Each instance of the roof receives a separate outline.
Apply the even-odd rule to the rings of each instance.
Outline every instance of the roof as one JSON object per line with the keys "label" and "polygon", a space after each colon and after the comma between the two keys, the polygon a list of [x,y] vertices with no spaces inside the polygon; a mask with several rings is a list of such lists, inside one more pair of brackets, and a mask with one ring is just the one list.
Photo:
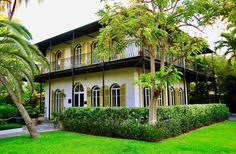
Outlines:
{"label": "roof", "polygon": [[[88,34],[87,35],[97,31],[102,27],[98,22],[99,21],[95,21],[95,22],[90,23],[86,25],[80,27],[69,31],[58,35],[47,39],[43,41],[36,43],[36,44],[39,48],[41,52],[43,52],[44,55],[46,51],[50,46],[51,43],[52,47],[54,45],[65,42],[70,41],[74,38],[80,37],[80,36],[84,35]],[[73,35],[74,32],[74,37]]]}

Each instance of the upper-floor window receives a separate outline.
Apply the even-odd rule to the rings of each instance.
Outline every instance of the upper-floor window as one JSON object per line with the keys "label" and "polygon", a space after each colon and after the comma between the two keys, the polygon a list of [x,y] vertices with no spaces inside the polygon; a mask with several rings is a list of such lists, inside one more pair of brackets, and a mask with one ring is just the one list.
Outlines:
{"label": "upper-floor window", "polygon": [[183,91],[181,87],[179,90],[179,94],[180,104],[184,105],[185,104],[184,99]]}
{"label": "upper-floor window", "polygon": [[175,105],[175,92],[173,87],[171,87],[170,90],[170,94],[171,102],[170,100],[171,104],[171,105]]}
{"label": "upper-floor window", "polygon": [[151,97],[150,88],[146,88],[148,87],[144,88],[144,107],[148,107],[150,103]]}
{"label": "upper-floor window", "polygon": [[111,87],[111,107],[119,107],[120,105],[120,86],[117,84],[113,84]]}
{"label": "upper-floor window", "polygon": [[99,100],[100,92],[100,88],[98,86],[94,86],[92,89],[92,107],[99,107],[100,103],[100,98]]}
{"label": "upper-floor window", "polygon": [[97,42],[95,41],[93,41],[91,45],[91,60],[92,64],[97,63],[100,61],[96,58],[96,56],[94,52],[97,46]]}
{"label": "upper-floor window", "polygon": [[81,64],[81,58],[82,54],[81,56],[82,52],[82,47],[79,43],[78,45],[76,45],[74,50],[74,54],[75,58],[74,56],[75,64],[74,62],[75,66],[80,66]]}
{"label": "upper-floor window", "polygon": [[62,55],[61,51],[57,51],[55,55],[55,64],[56,70],[60,70],[61,67]]}

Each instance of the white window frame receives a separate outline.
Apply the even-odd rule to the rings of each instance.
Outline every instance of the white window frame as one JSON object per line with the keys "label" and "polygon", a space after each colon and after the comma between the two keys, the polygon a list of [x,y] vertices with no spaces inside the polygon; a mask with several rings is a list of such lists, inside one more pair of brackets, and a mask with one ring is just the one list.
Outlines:
{"label": "white window frame", "polygon": [[[92,107],[99,107],[100,103],[100,99],[99,101],[100,97],[100,94],[99,96],[100,92],[100,88],[98,86],[94,86],[92,89],[92,96],[91,94],[92,98],[91,96],[92,103]],[[95,103],[94,101],[95,99]]]}
{"label": "white window frame", "polygon": [[171,86],[170,91],[171,97],[170,95],[171,99],[171,105],[174,106],[175,104],[175,92],[173,86],[172,88]]}
{"label": "white window frame", "polygon": [[55,92],[55,102],[54,106],[55,110],[54,111],[58,113],[60,112],[60,102],[61,96],[61,92],[58,88]]}
{"label": "white window frame", "polygon": [[161,91],[160,95],[158,97],[158,106],[163,106],[163,92]]}
{"label": "white window frame", "polygon": [[151,92],[150,88],[146,88],[148,87],[144,88],[144,107],[149,107],[151,99]]}
{"label": "white window frame", "polygon": [[[84,101],[85,99],[84,100],[85,95],[84,88],[82,84],[81,83],[77,83],[78,84],[75,84],[74,90],[74,94],[73,98],[74,96],[74,101],[77,101],[75,99],[75,95],[78,94],[78,106],[75,106],[75,102],[74,105],[74,107],[82,107],[85,105],[83,101],[83,106],[80,105],[80,103],[81,97],[80,99],[81,93]],[[77,92],[76,90],[79,85],[79,89]]]}
{"label": "white window frame", "polygon": [[179,90],[179,95],[180,103],[181,105],[185,105],[183,93],[183,91],[181,87]]}
{"label": "white window frame", "polygon": [[[110,97],[111,95],[111,99],[110,103],[111,107],[120,107],[120,86],[117,84],[113,84],[111,87],[110,93],[111,93]],[[113,106],[113,105],[113,91],[115,91],[115,104],[114,102],[115,106]],[[119,94],[118,92],[119,90]],[[119,103],[118,101],[119,99]]]}

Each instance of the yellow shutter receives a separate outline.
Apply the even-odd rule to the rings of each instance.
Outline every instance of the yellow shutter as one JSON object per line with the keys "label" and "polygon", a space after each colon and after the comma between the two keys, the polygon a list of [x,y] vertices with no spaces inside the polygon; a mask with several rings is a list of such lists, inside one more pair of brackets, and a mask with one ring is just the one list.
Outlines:
{"label": "yellow shutter", "polygon": [[51,92],[51,103],[50,101],[51,107],[51,113],[52,113],[56,110],[54,109],[55,107],[55,93],[53,89]]}
{"label": "yellow shutter", "polygon": [[105,97],[104,106],[106,107],[110,107],[110,88],[107,86],[105,86]]}
{"label": "yellow shutter", "polygon": [[64,63],[65,59],[65,50],[64,48],[61,52],[61,70],[64,70],[65,66],[64,68],[65,61]]}
{"label": "yellow shutter", "polygon": [[91,60],[92,54],[91,55],[92,52],[91,47],[91,43],[89,42],[86,43],[87,52],[86,57],[87,55],[87,59],[88,60],[84,61],[86,65],[91,64],[92,60],[91,62],[92,58]]}
{"label": "yellow shutter", "polygon": [[91,88],[87,87],[87,107],[91,107]]}
{"label": "yellow shutter", "polygon": [[72,45],[70,48],[70,61],[71,67],[73,67],[73,63],[74,49]]}
{"label": "yellow shutter", "polygon": [[64,95],[64,90],[65,89],[61,90],[60,99],[60,110],[63,111],[64,111],[64,99],[65,93]]}
{"label": "yellow shutter", "polygon": [[177,88],[175,88],[175,99],[176,105],[180,105],[179,94],[179,89]]}
{"label": "yellow shutter", "polygon": [[145,100],[144,92],[144,88],[143,87],[139,88],[141,89],[141,107],[144,107],[144,98]]}
{"label": "yellow shutter", "polygon": [[122,107],[126,107],[126,84],[122,84],[124,85],[121,85],[120,90],[120,106]]}
{"label": "yellow shutter", "polygon": [[[54,71],[56,70],[55,59],[55,52],[51,51],[53,52],[49,51],[50,55],[51,54],[51,70]],[[51,52],[51,53],[50,53],[50,52]]]}
{"label": "yellow shutter", "polygon": [[100,107],[103,107],[103,87],[100,88],[100,92],[99,95],[100,93],[99,99],[100,103]]}
{"label": "yellow shutter", "polygon": [[166,88],[165,86],[162,92],[162,102],[163,106],[166,106],[167,99],[166,98]]}

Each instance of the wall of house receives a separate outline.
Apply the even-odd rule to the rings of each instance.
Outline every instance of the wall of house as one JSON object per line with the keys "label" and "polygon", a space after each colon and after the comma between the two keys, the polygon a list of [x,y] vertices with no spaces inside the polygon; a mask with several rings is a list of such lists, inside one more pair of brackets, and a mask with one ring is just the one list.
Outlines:
{"label": "wall of house", "polygon": [[[139,107],[139,101],[135,98],[138,98],[137,93],[137,91],[133,88],[137,86],[133,86],[134,75],[137,69],[138,68],[123,68],[125,69],[121,69],[111,70],[105,71],[105,86],[111,87],[114,83],[116,83],[121,86],[125,84],[126,88],[125,95],[126,106],[129,107]],[[51,80],[51,89],[52,91],[56,91],[57,89],[63,91],[65,95],[64,100],[64,108],[71,107],[72,105],[73,104],[67,102],[69,101],[67,100],[72,99],[72,77],[68,77],[64,78],[60,78]],[[85,90],[85,101],[89,101],[87,99],[87,94],[86,89],[90,88],[91,90],[95,85],[102,88],[102,72],[98,72],[94,73],[90,73],[81,75],[76,75],[74,79],[75,79],[75,84],[80,82],[83,86]],[[49,81],[47,81],[45,87],[45,111],[46,115],[44,116],[48,117],[49,113],[48,109],[49,107]]]}

